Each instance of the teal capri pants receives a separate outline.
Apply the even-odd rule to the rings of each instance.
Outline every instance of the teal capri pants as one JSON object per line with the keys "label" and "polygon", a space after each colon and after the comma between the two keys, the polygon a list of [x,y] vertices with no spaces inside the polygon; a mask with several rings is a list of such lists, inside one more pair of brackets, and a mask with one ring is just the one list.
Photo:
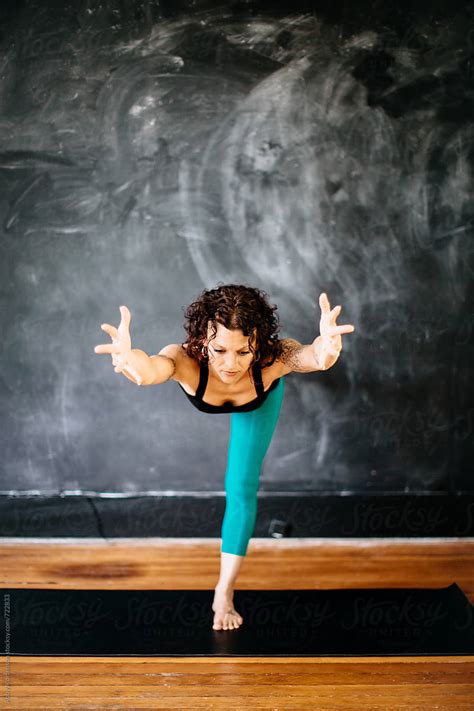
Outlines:
{"label": "teal capri pants", "polygon": [[262,463],[272,438],[278,420],[284,393],[284,380],[282,376],[280,382],[269,394],[261,406],[253,411],[231,413],[230,432],[227,466],[225,477],[226,505],[221,531],[222,541],[221,552],[245,556],[250,538],[254,530],[257,512],[257,494]]}

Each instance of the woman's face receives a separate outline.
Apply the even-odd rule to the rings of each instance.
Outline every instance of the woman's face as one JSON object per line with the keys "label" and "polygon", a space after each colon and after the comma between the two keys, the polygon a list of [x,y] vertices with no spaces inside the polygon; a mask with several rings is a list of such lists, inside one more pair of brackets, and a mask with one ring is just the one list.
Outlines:
{"label": "woman's face", "polygon": [[208,337],[204,344],[208,349],[209,366],[218,376],[223,382],[231,384],[242,378],[247,372],[253,360],[253,354],[249,347],[249,340],[255,349],[255,332],[252,338],[245,336],[241,330],[229,330],[218,322],[216,325],[217,329],[215,338],[212,338],[212,329],[208,325]]}

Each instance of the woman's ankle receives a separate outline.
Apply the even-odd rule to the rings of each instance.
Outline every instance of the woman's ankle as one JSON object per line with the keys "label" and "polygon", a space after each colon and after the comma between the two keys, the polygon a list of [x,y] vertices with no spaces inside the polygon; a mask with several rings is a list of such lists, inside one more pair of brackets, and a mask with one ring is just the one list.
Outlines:
{"label": "woman's ankle", "polygon": [[218,581],[215,587],[215,590],[222,593],[232,594],[234,590],[234,584],[226,581]]}

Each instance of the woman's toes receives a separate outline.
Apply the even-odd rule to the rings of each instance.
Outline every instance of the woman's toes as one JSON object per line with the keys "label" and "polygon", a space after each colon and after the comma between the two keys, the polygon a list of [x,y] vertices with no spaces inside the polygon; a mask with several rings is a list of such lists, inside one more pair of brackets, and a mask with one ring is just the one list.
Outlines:
{"label": "woman's toes", "polygon": [[218,629],[231,630],[236,629],[242,624],[243,620],[240,615],[232,613],[224,613],[223,615],[215,614],[213,625],[213,629]]}
{"label": "woman's toes", "polygon": [[216,613],[214,617],[213,625],[213,629],[215,629],[219,630],[223,628],[223,621],[222,616],[217,613]]}
{"label": "woman's toes", "polygon": [[230,629],[234,629],[238,628],[240,623],[238,621],[237,616],[233,614],[231,615],[229,614],[227,618],[227,628]]}

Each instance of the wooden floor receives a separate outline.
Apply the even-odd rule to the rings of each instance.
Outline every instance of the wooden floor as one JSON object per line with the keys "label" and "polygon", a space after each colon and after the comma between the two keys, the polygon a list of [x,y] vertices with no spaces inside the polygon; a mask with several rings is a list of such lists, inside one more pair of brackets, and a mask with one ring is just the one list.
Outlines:
{"label": "wooden floor", "polygon": [[[260,709],[291,710],[357,709],[385,711],[451,709],[458,711],[474,711],[474,657],[315,657],[180,658],[146,657],[0,657],[0,709],[207,709]],[[443,539],[402,540],[374,539],[271,540],[252,539],[237,583],[239,589],[295,588],[440,587],[456,582],[474,604],[474,539]],[[134,539],[105,541],[76,539],[30,540],[0,539],[0,587],[84,588],[93,589],[135,588],[213,589],[218,576],[220,540]]]}

